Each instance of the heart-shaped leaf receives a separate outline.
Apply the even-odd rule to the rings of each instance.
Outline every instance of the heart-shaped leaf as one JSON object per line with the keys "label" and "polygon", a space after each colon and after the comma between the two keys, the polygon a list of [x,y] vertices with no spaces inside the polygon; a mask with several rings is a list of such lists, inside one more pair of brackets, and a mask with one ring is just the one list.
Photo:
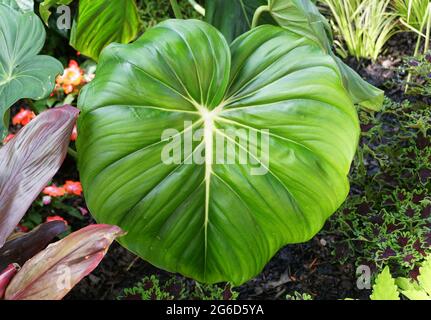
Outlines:
{"label": "heart-shaped leaf", "polygon": [[22,98],[29,98],[37,100],[44,98],[50,94],[54,87],[56,76],[62,72],[63,68],[60,62],[51,57],[47,56],[38,55],[44,44],[45,38],[45,32],[43,24],[37,16],[32,12],[23,13],[16,11],[5,5],[0,5],[0,53],[0,137],[4,133],[7,126],[5,122],[5,114],[9,107]]}
{"label": "heart-shaped leaf", "polygon": [[271,257],[285,244],[307,241],[319,231],[326,220],[344,200],[349,190],[347,175],[359,140],[359,124],[355,108],[343,86],[336,62],[313,41],[283,28],[267,25],[256,28],[240,37],[229,47],[225,39],[214,27],[199,21],[168,20],[151,29],[131,45],[111,45],[102,54],[96,79],[83,89],[79,102],[80,109],[78,147],[81,178],[90,210],[98,221],[118,225],[129,233],[119,241],[129,249],[159,267],[210,283],[230,281],[238,285],[258,274]]}
{"label": "heart-shaped leaf", "polygon": [[139,27],[139,20],[138,11],[135,0],[123,0],[119,1],[105,0],[79,0],[79,9],[77,21],[73,25],[71,36],[71,45],[83,54],[97,61],[103,48],[113,42],[127,43],[136,38]]}
{"label": "heart-shaped leaf", "polygon": [[30,232],[6,242],[4,246],[0,250],[0,271],[13,263],[17,263],[18,265],[22,265],[29,259],[42,250],[57,236],[67,230],[67,227],[65,223],[61,221],[53,221],[42,224]]}
{"label": "heart-shaped leaf", "polygon": [[79,111],[70,105],[43,112],[22,129],[13,139],[0,149],[0,249],[5,242],[34,200],[57,172],[65,158],[74,124]]}
{"label": "heart-shaped leaf", "polygon": [[27,261],[8,286],[5,295],[5,300],[60,300],[83,278],[93,271],[99,264],[103,258],[112,242],[123,233],[121,229],[115,226],[103,225],[90,225],[76,232],[53,244],[49,245],[46,249]]}

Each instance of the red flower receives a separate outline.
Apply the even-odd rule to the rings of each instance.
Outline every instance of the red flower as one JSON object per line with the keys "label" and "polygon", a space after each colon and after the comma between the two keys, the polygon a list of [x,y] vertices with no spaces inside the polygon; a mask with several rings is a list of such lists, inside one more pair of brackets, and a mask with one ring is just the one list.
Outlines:
{"label": "red flower", "polygon": [[59,216],[51,216],[46,218],[46,222],[57,221],[63,221],[67,226],[68,224],[68,222],[63,218]]}
{"label": "red flower", "polygon": [[66,192],[65,188],[63,187],[58,187],[54,185],[50,186],[49,186],[44,189],[43,192],[46,195],[48,195],[52,197],[57,197],[64,196]]}
{"label": "red flower", "polygon": [[34,117],[35,119],[35,115],[32,111],[22,108],[21,108],[19,113],[18,113],[13,117],[12,121],[13,125],[17,125],[19,124],[23,126],[27,125]]}
{"label": "red flower", "polygon": [[5,144],[11,140],[15,135],[13,134],[9,134],[4,138],[3,143],[4,144]]}
{"label": "red flower", "polygon": [[68,182],[67,180],[63,187],[68,194],[72,194],[74,195],[81,196],[82,192],[82,186],[80,182],[76,182],[72,181],[69,180]]}
{"label": "red flower", "polygon": [[76,124],[73,128],[73,129],[70,139],[72,141],[76,141],[78,134]]}

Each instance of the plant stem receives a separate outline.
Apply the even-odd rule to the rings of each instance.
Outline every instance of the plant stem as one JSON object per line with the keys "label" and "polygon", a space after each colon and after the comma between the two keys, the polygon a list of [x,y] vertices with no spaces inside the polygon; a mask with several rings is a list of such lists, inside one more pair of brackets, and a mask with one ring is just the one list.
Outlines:
{"label": "plant stem", "polygon": [[205,8],[204,8],[200,5],[194,0],[188,0],[189,3],[193,6],[194,10],[198,12],[200,15],[205,16],[206,13]]}
{"label": "plant stem", "polygon": [[263,12],[269,11],[269,7],[266,5],[265,5],[257,8],[253,17],[251,28],[255,28],[258,24],[260,17]]}
{"label": "plant stem", "polygon": [[173,10],[174,14],[177,19],[183,19],[183,14],[182,16],[181,10],[178,4],[177,0],[170,0],[171,6]]}

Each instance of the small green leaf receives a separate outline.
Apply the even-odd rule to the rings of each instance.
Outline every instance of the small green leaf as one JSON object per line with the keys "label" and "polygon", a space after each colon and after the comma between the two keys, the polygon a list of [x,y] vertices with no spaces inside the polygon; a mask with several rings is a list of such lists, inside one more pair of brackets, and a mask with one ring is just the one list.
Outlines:
{"label": "small green leaf", "polygon": [[373,287],[373,292],[371,296],[370,295],[371,300],[400,300],[399,295],[395,281],[390,272],[389,267],[386,266],[382,272],[377,276],[375,283]]}

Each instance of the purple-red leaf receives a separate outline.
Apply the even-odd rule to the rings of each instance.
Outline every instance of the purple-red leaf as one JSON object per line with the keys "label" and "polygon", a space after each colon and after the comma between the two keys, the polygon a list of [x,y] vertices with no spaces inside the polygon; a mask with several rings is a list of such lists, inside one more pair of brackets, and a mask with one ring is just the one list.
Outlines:
{"label": "purple-red leaf", "polygon": [[66,155],[73,127],[79,112],[76,108],[69,106],[51,109],[42,113],[22,129],[16,136],[0,149],[0,249],[5,242],[34,200],[59,169]]}
{"label": "purple-red leaf", "polygon": [[0,299],[2,299],[7,288],[10,282],[14,276],[15,276],[19,269],[19,265],[15,264],[11,264],[5,269],[0,269],[0,270],[4,270],[0,272]]}
{"label": "purple-red leaf", "polygon": [[0,250],[0,271],[12,263],[16,263],[22,265],[36,254],[42,250],[57,236],[67,230],[67,225],[61,221],[53,221],[42,224],[30,232],[12,240],[6,242],[4,246]]}
{"label": "purple-red leaf", "polygon": [[112,242],[115,238],[124,234],[122,230],[117,226],[105,225],[90,225],[72,234],[57,242],[50,245],[44,250],[25,263],[21,270],[12,280],[6,291],[5,300],[60,300],[83,278],[94,270],[103,258]]}

